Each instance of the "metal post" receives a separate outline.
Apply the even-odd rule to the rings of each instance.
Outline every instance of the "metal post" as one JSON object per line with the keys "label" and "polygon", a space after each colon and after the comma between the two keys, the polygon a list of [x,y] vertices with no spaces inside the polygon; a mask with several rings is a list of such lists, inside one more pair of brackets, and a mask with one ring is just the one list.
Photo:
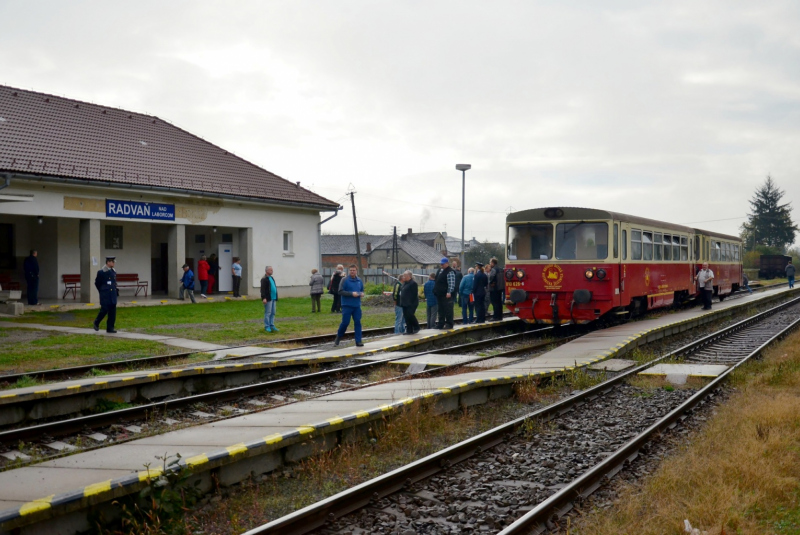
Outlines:
{"label": "metal post", "polygon": [[463,274],[464,272],[464,245],[465,223],[465,174],[466,170],[462,170],[462,217],[461,248],[459,268]]}
{"label": "metal post", "polygon": [[357,273],[361,276],[361,260],[359,239],[357,223],[355,207],[354,201],[354,197],[355,191],[350,192],[352,209],[353,213],[354,228],[355,232],[355,243],[357,259]]}

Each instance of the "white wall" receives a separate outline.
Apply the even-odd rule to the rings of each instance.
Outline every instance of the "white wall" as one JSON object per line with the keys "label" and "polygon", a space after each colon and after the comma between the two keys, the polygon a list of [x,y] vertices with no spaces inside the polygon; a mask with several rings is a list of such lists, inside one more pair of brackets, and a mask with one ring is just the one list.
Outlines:
{"label": "white wall", "polygon": [[[12,180],[12,185],[2,193],[12,195],[33,195],[32,203],[0,203],[0,220],[4,220],[4,214],[17,214],[35,222],[34,213],[58,220],[58,270],[59,288],[64,291],[59,279],[62,273],[79,273],[78,223],[79,219],[98,219],[102,221],[101,248],[105,247],[105,224],[123,225],[123,251],[102,251],[118,257],[117,272],[122,273],[137,273],[144,281],[151,278],[151,259],[159,255],[157,238],[162,228],[150,230],[151,225],[165,228],[171,224],[187,225],[186,238],[187,256],[199,260],[202,249],[207,256],[216,251],[224,233],[233,233],[233,254],[240,257],[238,228],[253,228],[253,258],[246,268],[254,289],[250,293],[257,296],[265,265],[272,265],[282,295],[308,295],[308,282],[312,268],[319,268],[317,225],[321,218],[317,211],[273,206],[263,203],[223,201],[186,195],[163,195],[118,188],[76,186]],[[175,222],[143,222],[105,217],[104,202],[106,198],[175,204],[183,217],[177,217]],[[103,206],[103,211],[91,211],[89,202],[86,209],[65,209],[65,196],[93,199]],[[293,231],[293,254],[286,255],[283,251],[283,231]],[[16,247],[27,254],[29,239],[19,234]],[[206,244],[196,244],[194,236],[199,233],[206,234]],[[211,231],[215,225],[218,233]]]}

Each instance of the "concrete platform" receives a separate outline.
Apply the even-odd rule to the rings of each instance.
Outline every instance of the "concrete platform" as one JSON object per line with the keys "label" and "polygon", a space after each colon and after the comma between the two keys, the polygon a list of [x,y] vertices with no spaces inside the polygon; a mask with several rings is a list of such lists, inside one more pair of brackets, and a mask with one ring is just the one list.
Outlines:
{"label": "concrete platform", "polygon": [[622,359],[608,359],[601,362],[589,366],[589,369],[600,371],[619,372],[634,366],[636,362],[632,360]]}
{"label": "concrete platform", "polygon": [[713,378],[718,376],[725,372],[729,367],[725,365],[688,364],[687,364],[659,364],[639,373],[639,375],[679,375],[695,377],[702,377]]}
{"label": "concrete platform", "polygon": [[[335,393],[257,413],[251,413],[208,424],[133,441],[94,452],[78,453],[67,458],[0,473],[0,503],[14,504],[0,513],[0,529],[5,530],[41,521],[57,526],[58,516],[136,492],[144,486],[147,475],[143,468],[148,462],[152,467],[154,452],[183,455],[182,465],[191,470],[210,488],[212,472],[223,485],[228,485],[331,448],[339,442],[346,441],[414,402],[430,402],[439,413],[511,395],[514,383],[533,378],[541,378],[621,354],[647,342],[711,321],[779,293],[798,293],[784,289],[716,305],[713,311],[690,310],[611,328],[561,346],[537,358],[509,363],[499,369],[475,371],[455,376],[421,378]],[[373,348],[366,351],[379,351],[382,341]],[[226,447],[220,437],[229,437]],[[47,523],[35,527],[47,530]]]}

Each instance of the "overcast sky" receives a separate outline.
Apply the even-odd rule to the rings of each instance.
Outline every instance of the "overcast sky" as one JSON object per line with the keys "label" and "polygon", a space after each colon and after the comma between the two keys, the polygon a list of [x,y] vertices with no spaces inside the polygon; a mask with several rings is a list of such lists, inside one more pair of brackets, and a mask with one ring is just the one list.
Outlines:
{"label": "overcast sky", "polygon": [[770,173],[795,208],[794,220],[800,219],[800,1],[782,1],[469,1],[304,0],[235,2],[178,1],[138,2],[0,0],[0,83],[156,115],[326,197],[346,204],[347,209],[322,228],[335,232],[352,232],[352,215],[344,193],[353,185],[361,230],[389,234],[391,226],[461,234],[461,177],[454,164],[467,162],[466,233],[481,240],[502,240],[505,212],[543,206],[583,206],[612,210],[736,234],[748,211],[751,194]]}

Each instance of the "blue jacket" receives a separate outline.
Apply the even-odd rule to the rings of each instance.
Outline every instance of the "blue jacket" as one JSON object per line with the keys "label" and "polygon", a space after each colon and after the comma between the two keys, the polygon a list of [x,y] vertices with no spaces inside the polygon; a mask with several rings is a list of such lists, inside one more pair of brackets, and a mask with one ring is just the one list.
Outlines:
{"label": "blue jacket", "polygon": [[193,290],[195,282],[194,279],[194,275],[191,269],[188,269],[184,274],[180,280],[184,287],[184,288],[188,289]]}
{"label": "blue jacket", "polygon": [[341,305],[344,306],[360,308],[361,304],[361,297],[353,297],[352,292],[364,292],[364,285],[360,278],[351,278],[349,275],[342,278],[339,288],[339,294],[341,297]]}
{"label": "blue jacket", "polygon": [[424,295],[426,300],[427,307],[437,306],[437,300],[434,294],[433,295],[433,290],[435,285],[435,281],[429,279],[423,286]]}
{"label": "blue jacket", "polygon": [[465,295],[469,295],[473,290],[474,274],[467,274],[462,280],[459,289],[459,293]]}

